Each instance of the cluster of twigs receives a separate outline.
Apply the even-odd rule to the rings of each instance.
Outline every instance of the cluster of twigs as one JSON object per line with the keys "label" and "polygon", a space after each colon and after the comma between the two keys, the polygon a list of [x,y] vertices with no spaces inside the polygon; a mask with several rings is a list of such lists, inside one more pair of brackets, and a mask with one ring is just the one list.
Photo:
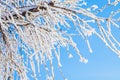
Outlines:
{"label": "cluster of twigs", "polygon": [[[119,5],[119,0],[115,0],[114,2],[110,2],[110,0],[108,0],[108,4],[97,10],[95,13],[86,9],[85,10],[82,6],[87,2],[80,0],[28,0],[0,0],[0,79],[5,80],[14,80],[12,79],[28,80],[30,76],[31,76],[35,79],[41,80],[39,79],[41,75],[37,75],[41,73],[42,73],[40,69],[41,65],[44,65],[46,73],[46,79],[49,80],[54,80],[54,68],[52,64],[53,64],[53,55],[54,53],[58,61],[58,64],[59,68],[62,66],[60,62],[60,48],[62,47],[66,47],[66,48],[69,52],[69,47],[71,46],[73,47],[80,58],[81,62],[87,63],[87,59],[83,58],[75,42],[74,41],[72,36],[78,36],[78,35],[83,38],[86,42],[88,46],[90,52],[92,52],[88,38],[94,34],[102,40],[106,45],[109,48],[119,56],[120,56],[120,42],[116,39],[112,33],[111,27],[114,26],[119,29],[120,28],[119,24],[120,20],[120,17],[116,18],[113,17],[120,15],[120,9],[115,10],[117,11],[111,12],[111,13],[109,17],[103,17],[97,16],[97,14],[103,11],[108,7],[112,6],[117,7],[115,6]],[[68,21],[71,21],[73,24],[76,31],[76,34],[69,34],[66,30],[71,30],[73,27],[69,25],[72,24]],[[97,24],[97,29],[92,26],[95,26],[90,23]],[[16,78],[15,75],[19,76],[21,78]],[[47,66],[48,61],[50,65],[50,66],[51,67]],[[29,71],[33,75],[28,75]],[[61,31],[62,28],[65,28],[65,30]],[[107,25],[102,25],[105,24]]]}

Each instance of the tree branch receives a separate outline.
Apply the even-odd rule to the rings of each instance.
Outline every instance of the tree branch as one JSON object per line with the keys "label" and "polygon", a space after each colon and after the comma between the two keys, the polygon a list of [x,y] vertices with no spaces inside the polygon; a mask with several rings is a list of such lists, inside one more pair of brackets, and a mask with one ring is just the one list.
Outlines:
{"label": "tree branch", "polygon": [[[46,7],[42,5],[41,6],[31,5],[35,7],[27,6],[19,7],[18,9],[22,9],[23,7],[24,11],[20,12],[19,14],[25,17],[27,12],[39,12],[41,10],[47,10],[47,7]],[[62,7],[56,6],[55,7],[54,2],[50,1],[52,2],[47,3],[49,6],[57,8],[63,9],[70,12],[76,13],[76,11]],[[7,18],[11,19],[11,17],[12,16],[8,15],[9,16],[5,15],[0,18],[6,21],[7,20],[9,19]],[[12,12],[14,11],[9,12],[14,14],[12,14],[12,15],[14,19],[18,19],[18,15],[15,13]],[[27,10],[24,9],[28,7],[32,7]],[[28,13],[29,16],[31,13]],[[21,11],[22,10],[20,10],[20,11]]]}
{"label": "tree branch", "polygon": [[7,43],[5,33],[4,33],[0,22],[0,32],[2,35],[3,40],[5,44]]}

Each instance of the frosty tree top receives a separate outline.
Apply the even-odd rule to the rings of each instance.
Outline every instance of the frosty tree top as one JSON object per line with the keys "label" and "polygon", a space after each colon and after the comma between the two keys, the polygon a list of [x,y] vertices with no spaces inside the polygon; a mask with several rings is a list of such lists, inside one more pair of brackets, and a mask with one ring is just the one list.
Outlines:
{"label": "frosty tree top", "polygon": [[[116,28],[120,29],[120,9],[118,9],[111,11],[109,17],[103,17],[98,15],[108,7],[114,6],[115,7],[119,5],[120,0],[113,0],[115,1],[107,0],[107,4],[99,8],[98,6],[94,4],[87,8],[86,8],[82,6],[87,6],[87,0],[86,1],[82,0],[0,0],[0,79],[5,80],[14,80],[12,79],[18,80],[13,76],[17,73],[18,77],[20,77],[20,80],[28,80],[30,76],[35,79],[39,79],[40,75],[40,66],[44,64],[45,70],[46,72],[47,70],[46,79],[49,80],[54,80],[54,68],[52,64],[53,64],[53,55],[54,53],[56,57],[58,62],[58,66],[59,68],[62,66],[60,62],[60,48],[64,46],[69,53],[69,47],[72,46],[75,50],[79,57],[81,62],[87,63],[87,59],[83,58],[81,54],[81,53],[73,39],[73,36],[78,36],[83,38],[86,42],[88,46],[90,52],[93,52],[92,51],[88,38],[94,34],[104,42],[106,46],[119,56],[120,56],[120,42],[116,39],[112,33],[112,27],[116,27]],[[73,29],[76,31],[75,34],[67,32]],[[97,28],[96,28],[92,26],[97,25]],[[29,72],[32,72],[32,74],[28,75]],[[72,57],[71,53],[69,57]],[[47,64],[51,64],[48,67]],[[70,26],[72,24],[75,26]]]}

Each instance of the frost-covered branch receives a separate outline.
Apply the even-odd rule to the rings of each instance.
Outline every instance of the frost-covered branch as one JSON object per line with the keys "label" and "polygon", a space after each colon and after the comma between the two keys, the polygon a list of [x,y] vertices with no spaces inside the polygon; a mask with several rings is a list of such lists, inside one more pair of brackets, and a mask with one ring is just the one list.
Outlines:
{"label": "frost-covered branch", "polygon": [[[94,4],[87,8],[86,8],[82,6],[87,6],[87,2],[83,0],[0,0],[0,78],[3,80],[14,80],[12,79],[18,80],[18,77],[20,77],[20,80],[27,80],[32,77],[33,78],[37,80],[38,79],[42,78],[41,75],[42,73],[40,67],[43,65],[46,72],[46,80],[54,80],[55,77],[54,70],[53,62],[54,56],[57,60],[59,69],[64,79],[66,79],[65,78],[61,71],[62,64],[61,61],[61,56],[60,58],[61,52],[60,53],[61,47],[67,48],[66,49],[68,53],[69,53],[71,47],[75,50],[79,57],[81,62],[87,63],[88,60],[82,56],[81,52],[78,48],[78,46],[73,37],[78,36],[85,40],[86,43],[90,52],[94,51],[91,47],[89,40],[90,36],[95,35],[103,41],[107,47],[117,54],[119,57],[120,55],[120,43],[114,35],[113,32],[112,28],[117,28],[119,32],[120,26],[119,27],[120,17],[120,10],[119,8],[114,10],[115,11],[110,11],[110,13],[108,17],[101,16],[100,14],[104,14],[104,11],[108,8],[112,6],[114,7],[119,6],[119,0],[113,0],[115,1],[107,0],[107,4],[100,8],[96,5]],[[73,57],[72,54],[69,54],[70,59],[71,58]],[[73,35],[72,31],[74,29],[75,33]],[[17,74],[17,78],[13,76]],[[30,75],[27,74],[30,73]],[[73,26],[70,25],[72,24]]]}

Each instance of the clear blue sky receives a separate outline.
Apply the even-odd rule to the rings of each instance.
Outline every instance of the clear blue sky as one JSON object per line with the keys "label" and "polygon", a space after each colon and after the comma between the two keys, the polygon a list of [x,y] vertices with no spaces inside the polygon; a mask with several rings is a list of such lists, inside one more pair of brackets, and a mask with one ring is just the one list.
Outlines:
{"label": "clear blue sky", "polygon": [[[99,39],[95,38],[93,38],[91,42],[92,42],[92,46],[95,47],[92,49],[94,49],[92,54],[91,54],[86,50],[88,50],[85,45],[86,44],[82,44],[79,42],[78,44],[80,48],[81,51],[83,51],[83,55],[89,60],[87,64],[86,64],[79,62],[79,58],[77,57],[75,53],[73,54],[75,55],[74,58],[71,59],[67,58],[67,57],[66,53],[62,53],[61,60],[63,66],[62,69],[63,72],[68,79],[69,80],[120,80],[120,58],[118,58],[118,56],[112,52],[107,48],[105,46]],[[58,80],[63,80],[61,79],[55,79]]]}
{"label": "clear blue sky", "polygon": [[[90,40],[92,49],[93,49],[93,54],[89,53],[88,49],[85,43],[81,38],[77,37],[74,39],[77,43],[77,45],[81,51],[84,56],[89,60],[87,64],[86,64],[79,62],[79,59],[77,55],[73,50],[73,53],[74,57],[71,59],[68,58],[68,56],[65,51],[63,51],[64,49],[61,50],[61,56],[62,70],[64,74],[68,79],[69,80],[120,80],[120,58],[118,58],[118,56],[105,46],[105,44],[98,38],[94,35],[88,40]],[[105,4],[106,4],[107,0],[85,0],[88,1],[88,6],[95,3],[100,7]],[[56,80],[64,80],[61,77],[59,72],[55,66],[55,72]],[[117,31],[113,29],[113,32],[116,38],[117,36],[118,40],[120,37],[119,32],[120,34],[120,31]],[[112,8],[108,8],[106,11],[108,10],[108,12],[101,13],[100,15],[106,17],[108,17],[108,15],[106,15],[110,13],[108,13],[111,9]],[[56,63],[56,60],[55,61]]]}

